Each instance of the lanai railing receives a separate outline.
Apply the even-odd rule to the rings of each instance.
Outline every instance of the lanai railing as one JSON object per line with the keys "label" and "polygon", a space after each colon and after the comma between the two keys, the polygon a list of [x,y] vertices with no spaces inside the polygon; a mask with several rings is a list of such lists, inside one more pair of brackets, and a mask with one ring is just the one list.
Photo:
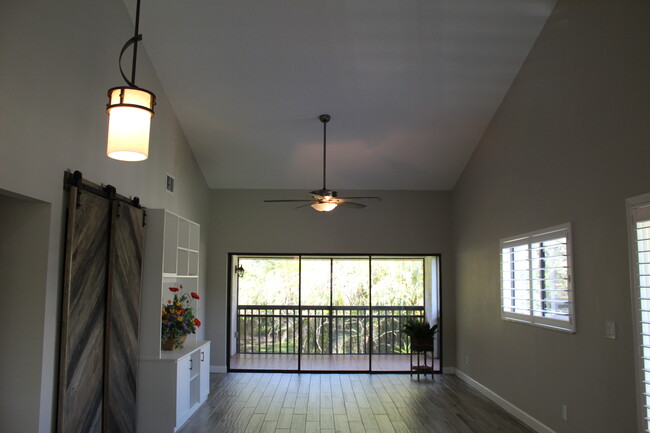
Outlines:
{"label": "lanai railing", "polygon": [[[238,353],[277,354],[298,354],[299,335],[302,331],[302,343],[301,354],[365,354],[370,353],[369,343],[372,332],[372,354],[403,354],[409,351],[409,339],[400,332],[408,317],[424,317],[424,307],[414,306],[395,306],[367,307],[345,306],[286,306],[240,305],[238,309],[237,332],[237,343]],[[372,331],[370,325],[372,319]]]}

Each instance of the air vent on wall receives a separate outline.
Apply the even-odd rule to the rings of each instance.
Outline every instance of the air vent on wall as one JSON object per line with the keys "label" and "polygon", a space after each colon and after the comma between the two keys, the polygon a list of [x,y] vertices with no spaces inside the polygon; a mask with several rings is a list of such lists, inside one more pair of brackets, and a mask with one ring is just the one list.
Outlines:
{"label": "air vent on wall", "polygon": [[173,194],[174,192],[175,185],[175,181],[174,177],[169,174],[166,174],[166,190],[169,192]]}

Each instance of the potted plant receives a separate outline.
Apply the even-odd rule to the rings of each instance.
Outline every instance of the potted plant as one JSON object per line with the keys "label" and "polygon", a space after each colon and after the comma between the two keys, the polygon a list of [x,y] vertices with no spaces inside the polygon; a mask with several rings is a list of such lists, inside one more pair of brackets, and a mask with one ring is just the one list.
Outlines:
{"label": "potted plant", "polygon": [[167,304],[162,304],[162,314],[161,345],[163,350],[173,350],[176,348],[182,348],[185,340],[188,334],[196,332],[196,328],[201,326],[199,319],[195,318],[193,312],[190,302],[190,297],[199,300],[199,296],[196,292],[186,293],[177,293],[183,288],[181,284],[179,287],[169,287],[169,290],[174,293],[173,298],[167,301]]}
{"label": "potted plant", "polygon": [[410,337],[412,351],[433,351],[433,338],[438,329],[438,324],[431,326],[428,321],[418,318],[409,318],[403,326],[402,332]]}

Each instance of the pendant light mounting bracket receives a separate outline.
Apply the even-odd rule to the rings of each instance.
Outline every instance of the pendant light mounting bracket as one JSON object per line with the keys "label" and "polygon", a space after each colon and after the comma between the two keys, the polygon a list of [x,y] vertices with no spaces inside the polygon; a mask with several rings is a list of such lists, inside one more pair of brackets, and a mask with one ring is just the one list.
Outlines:
{"label": "pendant light mounting bracket", "polygon": [[[135,83],[135,70],[136,56],[137,46],[137,42],[142,41],[142,34],[138,34],[127,41],[122,48],[120,53],[119,60],[119,66],[120,72],[122,76],[125,81],[130,87],[138,89],[139,88]],[[122,65],[122,58],[125,52],[131,45],[134,45],[134,56],[132,66],[132,75],[131,80],[129,80],[123,70]]]}

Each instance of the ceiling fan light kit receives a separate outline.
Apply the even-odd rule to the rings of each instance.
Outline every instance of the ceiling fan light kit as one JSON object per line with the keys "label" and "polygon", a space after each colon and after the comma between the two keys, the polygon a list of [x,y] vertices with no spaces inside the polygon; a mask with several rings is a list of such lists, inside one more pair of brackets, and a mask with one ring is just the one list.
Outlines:
{"label": "ceiling fan light kit", "polygon": [[323,124],[323,185],[322,190],[311,191],[312,200],[266,200],[263,202],[299,202],[306,203],[297,207],[296,209],[310,205],[315,210],[321,212],[330,212],[340,206],[355,208],[359,209],[367,207],[366,205],[350,201],[351,200],[372,199],[381,201],[381,197],[338,197],[336,191],[328,190],[326,186],[326,140],[327,124],[331,119],[330,114],[320,114],[319,119]]}
{"label": "ceiling fan light kit", "polygon": [[316,202],[311,204],[311,207],[316,210],[320,212],[328,212],[333,210],[338,206],[336,203],[324,202]]}

